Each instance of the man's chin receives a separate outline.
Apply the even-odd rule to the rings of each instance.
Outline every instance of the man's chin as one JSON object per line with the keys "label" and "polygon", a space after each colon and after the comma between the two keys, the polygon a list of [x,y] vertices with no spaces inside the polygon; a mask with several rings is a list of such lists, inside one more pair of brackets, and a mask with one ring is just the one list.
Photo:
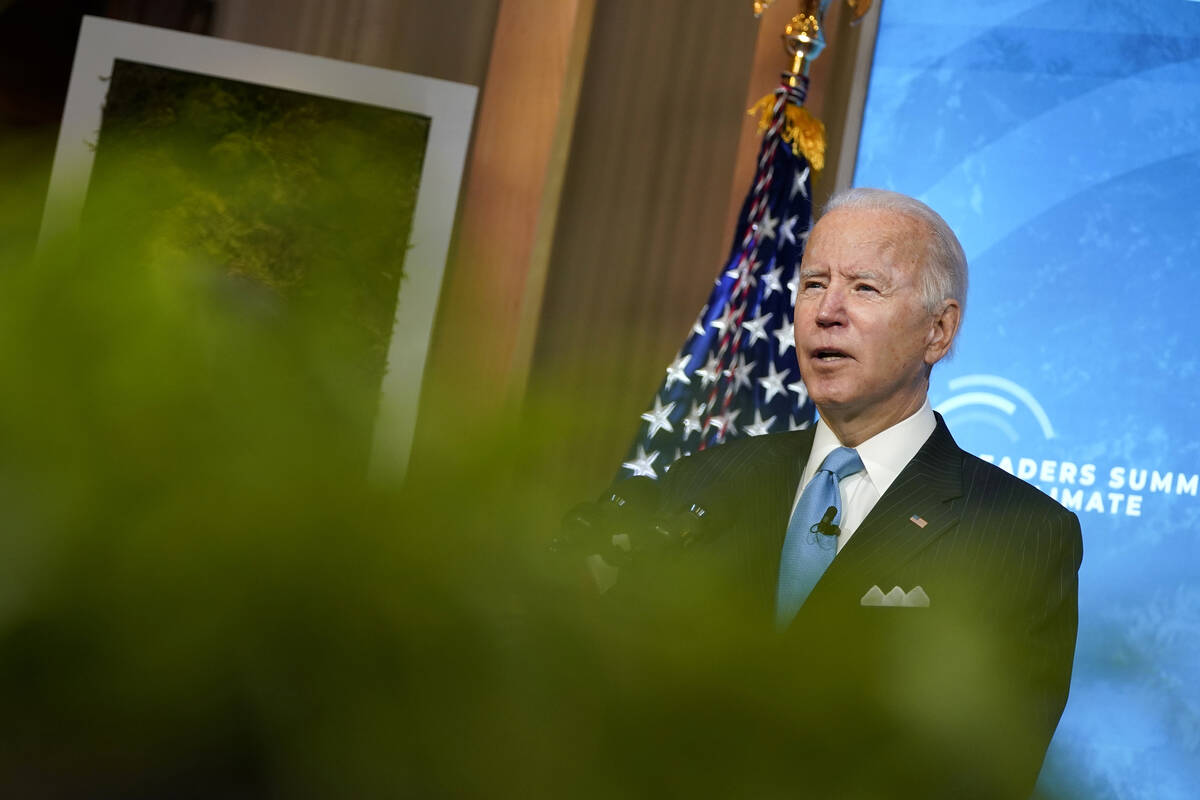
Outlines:
{"label": "man's chin", "polygon": [[816,406],[821,417],[827,420],[834,419],[849,421],[870,413],[871,405],[862,398],[848,391],[841,392],[829,391],[820,393],[810,393],[810,397]]}
{"label": "man's chin", "polygon": [[831,380],[814,377],[811,382],[806,381],[806,386],[809,398],[814,402],[823,415],[828,412],[848,410],[857,403],[852,389]]}

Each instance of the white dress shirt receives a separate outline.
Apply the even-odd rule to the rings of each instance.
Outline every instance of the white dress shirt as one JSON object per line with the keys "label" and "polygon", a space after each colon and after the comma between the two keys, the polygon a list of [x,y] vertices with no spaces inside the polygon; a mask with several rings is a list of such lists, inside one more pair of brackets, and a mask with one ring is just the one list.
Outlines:
{"label": "white dress shirt", "polygon": [[[863,442],[855,448],[865,469],[838,482],[842,507],[838,551],[842,549],[879,499],[934,431],[937,421],[927,398],[922,407],[909,417]],[[824,420],[818,420],[812,448],[794,499],[793,511],[803,491],[828,455],[842,444]]]}

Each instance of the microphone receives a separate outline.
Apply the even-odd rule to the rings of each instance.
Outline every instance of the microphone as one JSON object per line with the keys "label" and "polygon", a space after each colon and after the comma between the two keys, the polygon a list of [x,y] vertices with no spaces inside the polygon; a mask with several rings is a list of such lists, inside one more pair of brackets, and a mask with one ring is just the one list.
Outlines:
{"label": "microphone", "polygon": [[628,535],[642,528],[657,504],[660,490],[656,480],[639,476],[618,482],[605,491],[597,501],[578,504],[567,512],[562,521],[559,534],[551,540],[550,551],[560,553],[577,549],[592,553],[608,553],[613,549],[612,538],[617,535]]}
{"label": "microphone", "polygon": [[614,516],[637,515],[644,515],[657,506],[660,490],[659,484],[653,479],[642,476],[622,480],[611,487],[601,501],[605,508]]}
{"label": "microphone", "polygon": [[689,547],[704,539],[715,527],[710,510],[700,503],[692,503],[683,510],[669,517],[657,519],[649,529],[649,538],[652,549],[661,549],[667,547]]}
{"label": "microphone", "polygon": [[838,511],[835,506],[830,505],[826,510],[821,520],[810,527],[810,533],[837,537],[840,533],[840,528],[832,522],[836,518]]}

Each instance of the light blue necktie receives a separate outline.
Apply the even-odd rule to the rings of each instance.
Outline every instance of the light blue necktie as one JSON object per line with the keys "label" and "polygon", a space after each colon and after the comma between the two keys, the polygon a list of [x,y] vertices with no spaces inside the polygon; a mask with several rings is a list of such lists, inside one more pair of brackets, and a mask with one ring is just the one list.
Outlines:
{"label": "light blue necktie", "polygon": [[864,469],[856,450],[841,446],[830,453],[803,491],[790,520],[782,552],[777,590],[776,623],[778,628],[783,629],[790,623],[836,555],[838,536],[816,533],[812,530],[832,505],[838,511],[832,522],[837,525],[841,518],[841,503],[838,485],[840,480]]}

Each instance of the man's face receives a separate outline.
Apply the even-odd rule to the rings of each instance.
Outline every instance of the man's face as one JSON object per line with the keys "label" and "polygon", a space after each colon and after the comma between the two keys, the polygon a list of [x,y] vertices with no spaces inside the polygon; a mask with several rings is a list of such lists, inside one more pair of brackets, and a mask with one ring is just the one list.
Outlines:
{"label": "man's face", "polygon": [[854,445],[919,410],[927,394],[927,369],[945,354],[959,323],[957,304],[944,313],[933,315],[924,307],[921,292],[921,261],[927,234],[923,224],[897,212],[841,209],[824,216],[814,228],[806,245],[795,312],[795,346],[802,378],[822,415],[845,443]]}

